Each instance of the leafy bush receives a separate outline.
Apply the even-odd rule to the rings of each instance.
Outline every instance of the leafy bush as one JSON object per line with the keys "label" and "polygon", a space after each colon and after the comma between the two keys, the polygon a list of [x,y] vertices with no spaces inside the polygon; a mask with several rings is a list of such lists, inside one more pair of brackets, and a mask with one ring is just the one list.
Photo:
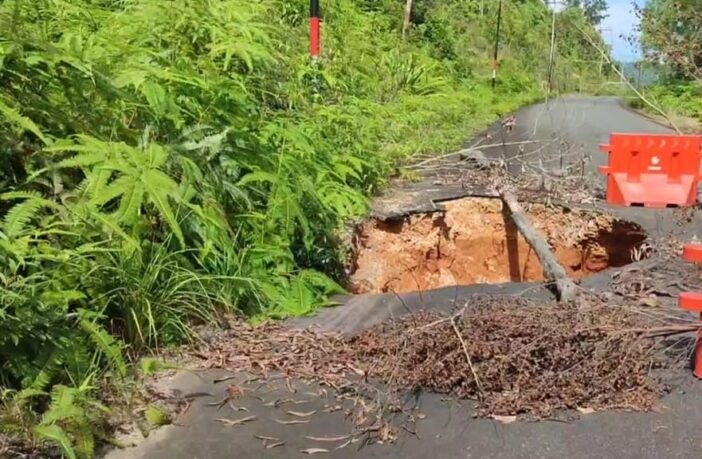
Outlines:
{"label": "leafy bush", "polygon": [[[346,224],[366,215],[368,198],[379,191],[401,163],[416,153],[449,151],[499,115],[538,97],[546,72],[548,14],[542,1],[507,2],[501,79],[497,92],[489,89],[489,59],[495,12],[492,4],[481,17],[478,1],[415,2],[414,26],[405,42],[400,37],[402,2],[391,0],[330,0],[324,3],[324,59],[311,63],[307,57],[306,0],[120,0],[7,0],[0,3],[0,327],[0,383],[5,389],[6,412],[37,426],[29,436],[58,443],[69,457],[91,455],[94,430],[87,428],[104,411],[91,404],[89,382],[108,374],[114,382],[128,376],[127,357],[189,338],[191,321],[217,322],[223,312],[240,312],[264,318],[308,314],[342,289],[345,249],[338,239]],[[591,52],[575,39],[561,53],[573,59]],[[585,26],[583,16],[572,12],[565,19]]]}
{"label": "leafy bush", "polygon": [[676,82],[678,83],[660,84],[648,89],[646,95],[652,98],[666,111],[673,114],[685,116],[702,121],[702,84],[691,82]]}

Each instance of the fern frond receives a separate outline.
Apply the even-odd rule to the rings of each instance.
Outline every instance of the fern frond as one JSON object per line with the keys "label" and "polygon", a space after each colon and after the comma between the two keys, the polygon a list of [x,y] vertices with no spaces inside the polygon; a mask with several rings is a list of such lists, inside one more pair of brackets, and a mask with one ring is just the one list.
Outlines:
{"label": "fern frond", "polygon": [[74,439],[75,448],[82,458],[91,458],[95,457],[95,439],[93,429],[89,422],[87,421],[82,422],[75,426],[72,432]]}
{"label": "fern frond", "polygon": [[[114,217],[119,221],[129,225],[135,224],[138,220],[142,205],[143,205],[145,188],[143,183],[139,181],[130,181],[131,188],[125,191],[121,198],[119,207]],[[119,177],[122,179],[126,179],[126,177]]]}
{"label": "fern frond", "polygon": [[57,385],[53,387],[51,394],[51,407],[47,414],[50,415],[48,422],[52,422],[56,420],[65,418],[63,412],[73,406],[75,401],[77,390],[73,388],[62,385]]}
{"label": "fern frond", "polygon": [[83,331],[87,333],[91,340],[99,351],[107,358],[113,368],[122,379],[127,375],[127,367],[123,357],[121,348],[116,340],[107,331],[88,319],[81,319],[80,326]]}
{"label": "fern frond", "polygon": [[82,167],[91,166],[105,161],[108,159],[104,153],[105,152],[98,152],[90,151],[83,154],[76,155],[70,158],[65,159],[57,163],[57,167],[61,168],[78,167]]}
{"label": "fern frond", "polygon": [[90,196],[90,205],[99,207],[121,196],[129,193],[134,187],[134,182],[131,177],[125,176],[121,176],[100,189],[95,193]]}
{"label": "fern frond", "polygon": [[159,170],[154,169],[147,172],[144,176],[144,185],[148,193],[148,200],[154,204],[166,221],[183,248],[185,245],[185,240],[179,224],[169,202],[169,196],[176,195],[178,186],[176,182]]}
{"label": "fern frond", "polygon": [[59,446],[68,459],[78,459],[72,445],[71,440],[62,428],[55,424],[51,424],[49,425],[41,425],[35,426],[33,430],[35,435],[44,440],[47,440],[53,442]]}
{"label": "fern frond", "polygon": [[261,171],[256,171],[258,172],[253,172],[246,175],[238,182],[238,185],[242,186],[246,185],[250,183],[261,182],[265,182],[273,184],[277,183],[280,179],[277,175],[269,172]]}
{"label": "fern frond", "polygon": [[34,389],[30,388],[26,388],[17,393],[17,397],[21,400],[25,400],[30,399],[35,397],[39,397],[48,396],[49,394],[48,392],[41,390]]}
{"label": "fern frond", "polygon": [[148,162],[144,162],[148,167],[152,169],[156,169],[161,167],[165,165],[168,159],[169,155],[167,150],[163,147],[159,145],[151,143],[145,152],[139,152],[137,157],[137,161],[142,162],[141,158],[148,158]]}
{"label": "fern frond", "polygon": [[14,238],[24,233],[32,217],[36,216],[37,212],[44,208],[57,208],[58,206],[53,202],[42,197],[38,193],[24,192],[8,192],[0,195],[0,200],[8,200],[25,198],[26,200],[12,207],[6,214],[2,225],[3,231],[8,238]]}
{"label": "fern frond", "polygon": [[22,129],[32,133],[46,145],[50,145],[51,141],[45,136],[41,130],[31,119],[20,114],[20,112],[6,104],[1,98],[0,101],[0,112],[5,118],[8,121],[12,124]]}
{"label": "fern frond", "polygon": [[85,180],[80,184],[79,189],[82,194],[87,197],[99,195],[106,187],[112,174],[111,170],[100,169],[102,168],[96,168],[96,169],[87,174]]}
{"label": "fern frond", "polygon": [[44,197],[41,194],[35,191],[12,191],[10,192],[5,192],[0,195],[0,200],[28,199],[40,198]]}

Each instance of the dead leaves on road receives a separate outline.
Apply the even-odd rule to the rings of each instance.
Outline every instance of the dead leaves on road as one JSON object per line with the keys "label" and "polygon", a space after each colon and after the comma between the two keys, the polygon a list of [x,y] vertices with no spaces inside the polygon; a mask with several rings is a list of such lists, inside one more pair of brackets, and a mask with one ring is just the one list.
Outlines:
{"label": "dead leaves on road", "polygon": [[255,438],[264,441],[279,441],[280,439],[276,437],[261,435],[255,434],[257,435],[254,435]]}
{"label": "dead leaves on road", "polygon": [[337,436],[320,437],[310,436],[305,436],[305,438],[311,440],[321,442],[337,442],[348,439],[352,436],[350,435],[339,435]]}
{"label": "dead leaves on road", "polygon": [[263,406],[270,407],[279,407],[285,404],[296,404],[294,405],[302,404],[306,404],[312,401],[310,400],[297,400],[293,399],[289,398],[291,399],[284,399],[280,400],[280,399],[273,400],[269,402],[264,403]]}
{"label": "dead leaves on road", "polygon": [[232,420],[224,418],[217,418],[216,421],[224,424],[228,426],[235,426],[251,422],[257,419],[257,416],[248,416],[243,418]]}
{"label": "dead leaves on road", "polygon": [[262,440],[262,445],[267,449],[272,449],[284,445],[285,443],[276,437],[261,435],[253,435],[257,439]]}
{"label": "dead leaves on road", "polygon": [[510,424],[516,421],[517,421],[517,416],[510,416],[492,415],[491,418],[503,424]]}
{"label": "dead leaves on road", "polygon": [[329,450],[322,448],[310,448],[306,449],[300,450],[303,454],[313,455],[314,454],[323,453],[327,453],[330,451]]}
{"label": "dead leaves on road", "polygon": [[289,425],[306,424],[310,422],[310,420],[309,419],[305,420],[297,419],[292,420],[288,420],[272,419],[276,422],[283,425]]}
{"label": "dead leaves on road", "polygon": [[287,411],[287,415],[288,414],[295,417],[301,417],[303,418],[311,416],[317,412],[317,410],[312,410],[314,411],[307,412]]}
{"label": "dead leaves on road", "polygon": [[[316,333],[312,330],[288,330],[272,324],[252,329],[242,325],[231,328],[236,331],[214,344],[213,365],[256,377],[257,387],[230,386],[219,405],[236,399],[257,400],[277,414],[266,420],[287,426],[310,424],[315,415],[342,411],[352,426],[350,435],[303,437],[311,443],[303,454],[318,454],[345,447],[356,441],[391,443],[401,428],[416,435],[407,425],[393,425],[388,414],[402,413],[404,422],[410,425],[425,415],[404,407],[396,397],[402,391],[426,388],[458,398],[478,399],[477,415],[505,424],[515,423],[518,415],[533,419],[551,419],[555,410],[577,410],[581,415],[612,408],[646,411],[653,409],[661,392],[661,382],[651,370],[671,368],[680,363],[673,357],[663,357],[659,343],[648,336],[651,330],[670,330],[675,317],[655,308],[624,299],[616,305],[598,296],[584,295],[575,306],[539,303],[522,298],[478,298],[452,315],[421,312],[378,325],[351,338]],[[297,450],[302,436],[311,432],[308,427],[290,429],[294,439],[263,438],[265,449],[286,445]],[[307,393],[298,383],[294,388],[291,381],[316,382],[329,388]],[[219,418],[217,422],[236,427],[255,420],[255,415],[236,419]],[[323,404],[288,410],[284,405],[312,404],[325,399]],[[370,378],[386,383],[382,391],[369,383]],[[265,393],[281,398],[267,401],[254,395]],[[260,391],[268,383],[269,392]],[[283,395],[286,390],[297,395]]]}

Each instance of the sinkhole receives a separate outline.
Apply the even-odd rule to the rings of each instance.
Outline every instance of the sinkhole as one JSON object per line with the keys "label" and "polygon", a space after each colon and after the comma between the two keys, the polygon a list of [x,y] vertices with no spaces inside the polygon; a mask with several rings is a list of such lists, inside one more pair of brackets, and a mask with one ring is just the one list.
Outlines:
{"label": "sinkhole", "polygon": [[[517,230],[501,200],[486,198],[464,198],[443,203],[446,212],[406,216],[402,219],[389,221],[372,220],[360,226],[356,237],[354,257],[348,288],[352,293],[409,292],[458,285],[534,281],[543,281],[541,265],[536,254]],[[524,205],[530,221],[546,239],[558,260],[572,278],[579,278],[613,267],[619,267],[639,260],[646,235],[639,225],[597,212],[536,204]]]}

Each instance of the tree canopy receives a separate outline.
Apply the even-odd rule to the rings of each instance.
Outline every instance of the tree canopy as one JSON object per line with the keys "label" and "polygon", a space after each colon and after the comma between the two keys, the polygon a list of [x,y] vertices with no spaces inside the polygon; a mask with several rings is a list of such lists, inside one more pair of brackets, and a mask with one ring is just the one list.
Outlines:
{"label": "tree canopy", "polygon": [[570,7],[577,7],[582,9],[587,20],[594,25],[599,25],[608,15],[607,11],[608,7],[607,0],[566,0],[566,5]]}
{"label": "tree canopy", "polygon": [[702,0],[651,0],[638,12],[641,19],[641,44],[648,59],[659,64],[667,65],[677,76],[699,81],[702,77]]}

